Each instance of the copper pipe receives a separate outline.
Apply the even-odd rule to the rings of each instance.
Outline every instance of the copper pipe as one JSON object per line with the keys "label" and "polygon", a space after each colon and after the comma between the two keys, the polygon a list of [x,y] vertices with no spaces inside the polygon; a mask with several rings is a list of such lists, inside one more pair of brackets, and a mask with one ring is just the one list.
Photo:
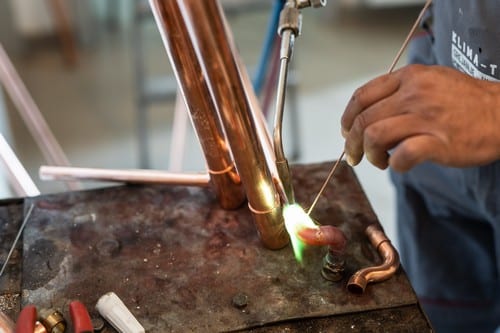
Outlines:
{"label": "copper pipe", "polygon": [[[280,196],[285,199],[286,197],[285,189],[281,179],[280,179],[275,161],[276,160],[271,136],[267,126],[267,122],[265,114],[262,109],[258,98],[254,91],[252,82],[243,62],[234,43],[230,43],[233,53],[234,58],[236,59],[239,70],[244,86],[245,92],[246,92],[251,104],[252,115],[257,126],[257,134],[264,151],[267,165],[269,168],[275,185]],[[229,29],[226,25],[226,30]]]}
{"label": "copper pipe", "polygon": [[0,312],[0,333],[14,333],[14,330],[15,324],[6,314],[1,311]]}
{"label": "copper pipe", "polygon": [[342,230],[334,226],[328,225],[325,225],[312,228],[311,227],[300,229],[297,234],[298,238],[308,245],[322,246],[327,245],[329,250],[323,259],[323,263],[321,271],[321,275],[327,280],[337,282],[343,279],[345,268],[345,252],[347,243],[347,239]]}
{"label": "copper pipe", "polygon": [[[17,72],[15,68],[1,44],[0,45],[0,80],[18,110],[19,113],[45,158],[48,163],[61,166],[69,166],[70,164],[61,147],[54,136],[38,107],[32,98]],[[66,185],[70,190],[77,190],[81,188],[80,184],[73,182],[67,182]]]}
{"label": "copper pipe", "polygon": [[4,165],[8,175],[10,183],[16,195],[24,197],[25,196],[36,196],[40,195],[40,192],[35,184],[19,160],[2,134],[0,134],[0,160]]}
{"label": "copper pipe", "polygon": [[151,184],[164,184],[177,185],[200,186],[208,186],[210,181],[210,177],[207,173],[201,174],[173,173],[155,170],[121,170],[90,168],[62,167],[46,166],[41,166],[39,170],[39,175],[42,180],[91,180],[115,182]]}
{"label": "copper pipe", "polygon": [[303,228],[298,231],[297,236],[305,243],[309,245],[317,246],[321,246],[325,245],[329,246],[329,250],[337,254],[341,255],[345,253],[345,249],[347,244],[347,239],[344,233],[338,228],[334,226],[328,225],[323,225],[316,228]]}
{"label": "copper pipe", "polygon": [[181,14],[179,4],[174,0],[150,0],[151,7],[164,44],[168,54],[178,82],[180,90],[187,106],[205,156],[215,191],[223,208],[231,209],[239,207],[246,199],[237,173],[229,151],[221,125],[218,119],[216,106],[213,101],[207,80],[203,72],[202,65],[196,54],[195,45],[190,39],[187,24]]}
{"label": "copper pipe", "polygon": [[72,68],[76,67],[78,60],[78,55],[77,44],[75,35],[73,27],[72,28],[70,13],[65,0],[51,0],[50,4],[52,10],[55,23],[61,44],[63,55],[67,64]]}
{"label": "copper pipe", "polygon": [[[245,81],[239,61],[235,53],[234,43],[227,27],[222,8],[216,0],[201,1],[197,0],[150,0],[157,8],[157,12],[161,13],[169,10],[175,12],[176,19],[182,22],[188,30],[190,38],[183,41],[183,57],[186,49],[195,49],[197,60],[203,70],[202,75],[194,76],[197,81],[206,81],[217,110],[217,115],[211,114],[211,116],[220,119],[240,177],[245,190],[251,212],[262,242],[267,247],[273,249],[281,248],[288,243],[288,236],[284,227],[279,193],[275,186],[263,145],[262,137],[259,133],[255,113],[259,112],[252,101],[253,92],[245,85]],[[205,136],[198,134],[202,142],[206,140]],[[164,24],[160,20],[160,27]]]}
{"label": "copper pipe", "polygon": [[392,245],[390,241],[382,230],[376,225],[372,224],[365,229],[365,233],[369,239],[371,243],[377,250],[380,256],[383,260],[382,264],[375,266],[365,268],[358,271],[353,275],[351,277],[347,285],[347,289],[351,292],[359,294],[363,293],[368,283],[379,282],[386,280],[393,276],[400,266],[399,256],[396,250]]}

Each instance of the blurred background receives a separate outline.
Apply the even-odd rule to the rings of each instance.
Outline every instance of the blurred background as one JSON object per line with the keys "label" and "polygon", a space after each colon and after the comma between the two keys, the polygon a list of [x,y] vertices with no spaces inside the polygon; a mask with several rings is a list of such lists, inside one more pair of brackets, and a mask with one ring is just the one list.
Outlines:
{"label": "blurred background", "polygon": [[[62,148],[73,166],[107,168],[148,168],[166,170],[172,166],[170,154],[175,98],[175,83],[166,53],[146,2],[131,0],[12,0],[0,2],[0,41]],[[350,96],[356,88],[375,76],[385,73],[416,17],[423,2],[418,0],[330,0],[325,8],[303,10],[302,34],[296,41],[293,61],[294,73],[292,80],[295,88],[287,103],[284,130],[285,148],[294,164],[336,160],[343,148],[339,119]],[[272,0],[222,0],[223,5],[240,52],[251,74],[260,56],[272,5]],[[39,180],[38,168],[47,163],[5,90],[0,90],[0,129],[43,194],[66,190],[61,183]],[[364,162],[354,170],[388,235],[395,240],[393,192],[387,173]],[[176,157],[177,165],[186,171],[204,171],[205,163],[196,137],[189,122],[186,128],[185,150]],[[14,196],[4,175],[0,193],[2,199]],[[89,188],[109,185],[89,182],[84,185]],[[292,111],[299,127],[293,128]],[[290,111],[290,105],[297,105]]]}

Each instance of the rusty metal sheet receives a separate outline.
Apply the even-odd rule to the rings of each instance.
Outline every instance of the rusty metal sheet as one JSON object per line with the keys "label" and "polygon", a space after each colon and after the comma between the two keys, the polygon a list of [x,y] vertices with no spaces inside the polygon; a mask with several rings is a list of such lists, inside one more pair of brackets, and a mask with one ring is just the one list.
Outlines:
{"label": "rusty metal sheet", "polygon": [[[22,242],[19,241],[12,255],[0,280],[0,310],[13,319],[17,314],[20,308],[21,298],[21,278],[22,256]],[[22,221],[24,204],[22,199],[16,199],[12,200],[6,200],[0,201],[0,266],[4,264]]]}
{"label": "rusty metal sheet", "polygon": [[[389,281],[369,286],[363,295],[353,295],[346,291],[346,282],[350,275],[360,268],[377,263],[380,259],[363,234],[364,226],[377,220],[351,168],[343,163],[314,211],[314,217],[323,224],[337,225],[345,231],[349,240],[347,260],[346,277],[339,283],[326,282],[320,275],[321,262],[326,249],[316,248],[307,252],[304,266],[297,265],[290,247],[275,251],[264,249],[258,239],[248,207],[232,211],[221,210],[211,190],[176,186],[126,186],[83,192],[76,192],[40,197],[24,236],[23,287],[23,303],[32,303],[42,307],[56,307],[67,313],[67,304],[76,298],[88,305],[91,313],[98,297],[112,290],[125,302],[148,332],[203,331],[207,332],[245,330],[285,321],[385,309],[418,304],[415,295],[402,269]],[[292,169],[298,202],[308,207],[332,164],[323,164],[296,166]]]}
{"label": "rusty metal sheet", "polygon": [[408,305],[392,308],[352,313],[319,318],[310,318],[306,320],[298,320],[245,330],[244,333],[307,333],[330,332],[352,332],[375,333],[432,333],[433,331],[429,325],[428,321],[418,305]]}

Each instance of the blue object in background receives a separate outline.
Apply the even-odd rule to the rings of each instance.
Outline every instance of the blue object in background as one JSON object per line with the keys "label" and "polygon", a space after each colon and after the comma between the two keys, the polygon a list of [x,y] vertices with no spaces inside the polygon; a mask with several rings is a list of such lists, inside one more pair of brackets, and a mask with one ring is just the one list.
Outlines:
{"label": "blue object in background", "polygon": [[275,0],[272,8],[267,30],[264,41],[262,51],[256,71],[253,82],[253,86],[255,91],[258,96],[262,89],[265,79],[272,52],[274,41],[278,34],[279,17],[285,1],[283,0]]}

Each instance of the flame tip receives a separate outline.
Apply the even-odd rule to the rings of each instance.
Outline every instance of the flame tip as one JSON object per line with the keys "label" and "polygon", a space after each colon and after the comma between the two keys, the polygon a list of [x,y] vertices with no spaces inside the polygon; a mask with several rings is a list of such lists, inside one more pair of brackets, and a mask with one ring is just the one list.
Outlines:
{"label": "flame tip", "polygon": [[303,254],[304,250],[307,246],[298,236],[299,231],[305,228],[312,228],[316,229],[320,227],[310,218],[310,217],[298,203],[284,205],[283,214],[286,229],[289,234],[291,241],[292,247],[297,261],[302,264]]}

